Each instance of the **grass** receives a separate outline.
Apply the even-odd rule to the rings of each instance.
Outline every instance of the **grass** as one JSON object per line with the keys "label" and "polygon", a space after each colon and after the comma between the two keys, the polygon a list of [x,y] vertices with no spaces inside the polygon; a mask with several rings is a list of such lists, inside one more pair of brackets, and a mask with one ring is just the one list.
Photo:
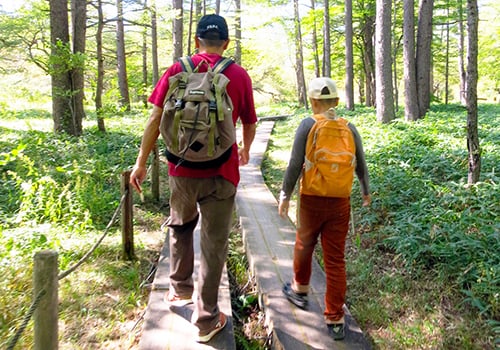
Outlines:
{"label": "grass", "polygon": [[[12,110],[0,107],[0,177],[4,185],[0,189],[0,274],[10,277],[0,281],[0,347],[5,347],[14,331],[18,329],[31,301],[31,277],[33,252],[42,249],[53,249],[59,253],[59,271],[64,271],[78,261],[100,237],[120,202],[120,175],[134,162],[140,140],[140,131],[147,112],[139,110],[130,115],[107,119],[108,133],[102,134],[97,131],[91,116],[86,120],[85,134],[79,139],[52,133],[50,115],[42,109]],[[121,256],[121,235],[115,224],[99,247],[81,267],[59,282],[59,328],[61,349],[86,349],[91,348],[114,349],[132,348],[136,345],[140,329],[139,321],[147,302],[148,292],[144,287],[151,268],[155,263],[165,235],[158,230],[165,217],[163,204],[149,200],[147,204],[135,207],[135,249],[137,260],[125,262]],[[32,348],[33,326],[30,322],[15,348]],[[167,198],[168,190],[163,187],[163,199]]]}
{"label": "grass", "polygon": [[[500,127],[498,117],[500,105],[480,105],[479,124],[479,136],[483,152],[481,182],[471,186],[467,185],[466,117],[463,107],[435,105],[426,118],[415,123],[407,123],[399,119],[387,125],[376,123],[374,110],[359,107],[353,112],[340,110],[359,130],[363,140],[369,168],[373,203],[370,209],[362,208],[357,182],[352,197],[356,234],[363,234],[359,245],[352,235],[347,247],[348,287],[348,304],[355,318],[359,321],[376,348],[383,349],[492,349],[500,343],[499,309],[500,227],[498,219],[500,198],[498,168],[500,161]],[[295,129],[306,113],[299,111],[293,118],[276,124],[264,164],[263,172],[269,187],[277,195],[281,185],[282,174],[286,167]],[[321,261],[321,250],[317,255]]]}
{"label": "grass", "polygon": [[[377,124],[373,110],[359,107],[349,117],[363,136],[370,171],[373,202],[371,209],[361,208],[358,184],[355,183],[353,202],[356,233],[363,234],[359,244],[352,238],[348,245],[348,305],[377,349],[463,348],[468,349],[493,349],[499,337],[498,273],[499,269],[499,179],[497,166],[500,162],[499,107],[495,105],[480,105],[480,135],[483,165],[481,183],[467,187],[467,156],[465,144],[465,112],[460,106],[436,106],[425,119],[416,123],[408,123],[398,120],[388,125]],[[31,303],[31,274],[33,253],[41,248],[58,250],[60,270],[65,270],[81,258],[103,232],[120,201],[120,173],[133,164],[148,111],[138,109],[129,114],[117,114],[106,119],[107,134],[98,133],[92,112],[85,121],[84,135],[80,138],[52,134],[52,119],[45,108],[27,105],[19,110],[0,102],[0,229],[0,273],[7,277],[0,281],[0,347],[5,347]],[[134,349],[140,336],[140,320],[146,304],[148,276],[156,261],[164,236],[160,227],[166,216],[168,188],[163,178],[160,203],[156,203],[146,188],[146,203],[135,200],[134,217],[136,260],[129,262],[121,260],[121,237],[115,225],[89,261],[60,282],[60,349]],[[253,281],[248,269],[237,224],[231,236],[231,251],[228,261],[231,278],[234,315],[238,326],[235,331],[239,349],[263,349],[269,345]],[[263,168],[267,183],[273,193],[278,193],[296,127],[305,113],[300,111],[290,118],[276,123]],[[32,323],[18,342],[18,348],[32,348]]]}

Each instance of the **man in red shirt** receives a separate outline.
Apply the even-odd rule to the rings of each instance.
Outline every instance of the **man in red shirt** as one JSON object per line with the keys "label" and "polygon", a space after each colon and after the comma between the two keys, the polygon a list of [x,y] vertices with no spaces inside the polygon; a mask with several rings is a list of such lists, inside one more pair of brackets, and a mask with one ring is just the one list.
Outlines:
{"label": "man in red shirt", "polygon": [[[200,246],[201,251],[196,305],[192,321],[199,329],[198,342],[206,343],[226,325],[226,317],[218,308],[218,293],[223,267],[227,256],[228,242],[232,219],[236,189],[240,179],[239,166],[247,164],[249,160],[249,151],[255,135],[257,119],[254,104],[251,79],[245,69],[234,62],[223,71],[230,81],[226,88],[233,104],[232,114],[234,125],[240,119],[242,127],[242,138],[240,147],[235,143],[228,161],[216,168],[202,169],[195,169],[169,163],[168,170],[171,194],[170,201],[170,216],[166,222],[169,228],[170,262],[170,288],[164,300],[170,304],[180,306],[193,302],[192,297],[194,289],[192,277],[194,266],[193,232],[201,215]],[[157,84],[149,99],[154,106],[145,128],[138,156],[130,177],[130,183],[137,191],[141,191],[140,184],[144,181],[147,171],[146,167],[147,159],[160,134],[159,128],[163,110],[163,105],[169,86],[168,78],[182,71],[180,63],[176,61],[164,74]],[[217,15],[206,15],[201,18],[196,31],[195,42],[198,53],[191,57],[195,67],[203,60],[207,61],[212,68],[222,56],[229,44],[228,29],[225,19]]]}

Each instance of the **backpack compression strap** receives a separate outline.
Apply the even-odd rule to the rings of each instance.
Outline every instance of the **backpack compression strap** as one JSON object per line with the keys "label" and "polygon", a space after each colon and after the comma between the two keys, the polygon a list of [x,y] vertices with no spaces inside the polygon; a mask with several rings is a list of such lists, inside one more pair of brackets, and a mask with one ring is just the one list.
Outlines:
{"label": "backpack compression strap", "polygon": [[[214,77],[213,84],[215,91],[215,97],[216,101],[221,101],[222,97],[222,92],[219,83],[220,72],[221,73],[234,62],[231,58],[222,57],[214,66],[213,69],[214,73],[216,73]],[[224,118],[224,112],[222,109],[222,103],[216,103],[217,120],[221,122]]]}

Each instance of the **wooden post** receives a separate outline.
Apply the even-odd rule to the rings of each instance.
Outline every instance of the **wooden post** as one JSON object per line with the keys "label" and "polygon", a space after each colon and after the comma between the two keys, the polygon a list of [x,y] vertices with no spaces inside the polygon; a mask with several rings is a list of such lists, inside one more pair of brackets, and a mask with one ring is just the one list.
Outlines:
{"label": "wooden post", "polygon": [[159,202],[160,198],[160,190],[159,169],[160,165],[159,156],[159,151],[158,146],[156,143],[153,149],[153,159],[152,163],[151,182],[151,190],[153,198],[158,202]]}
{"label": "wooden post", "polygon": [[123,259],[129,260],[133,260],[135,256],[134,250],[133,229],[133,199],[132,188],[129,183],[131,171],[128,170],[122,173],[121,190],[122,196],[125,195],[123,206],[121,213],[122,242],[123,250],[122,255]]}
{"label": "wooden post", "polygon": [[34,313],[34,350],[58,350],[58,253],[51,250],[45,250],[36,253],[34,257],[33,283],[34,293],[34,299],[42,293],[44,293]]}

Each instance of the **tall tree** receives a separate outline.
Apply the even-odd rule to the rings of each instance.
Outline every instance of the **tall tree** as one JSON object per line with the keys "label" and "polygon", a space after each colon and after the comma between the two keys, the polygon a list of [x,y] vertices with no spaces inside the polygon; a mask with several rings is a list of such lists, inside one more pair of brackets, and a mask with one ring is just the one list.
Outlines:
{"label": "tall tree", "polygon": [[324,77],[331,77],[331,50],[330,27],[330,15],[329,11],[330,7],[329,4],[329,0],[324,0],[324,14],[323,37],[323,69],[322,69]]}
{"label": "tall tree", "polygon": [[467,32],[468,36],[467,53],[467,71],[466,88],[467,110],[467,130],[468,162],[468,183],[471,184],[478,182],[480,177],[481,163],[481,150],[478,135],[478,121],[477,98],[478,66],[478,11],[477,0],[467,0]]}
{"label": "tall tree", "polygon": [[414,4],[414,0],[404,0],[403,7],[403,36],[404,84],[405,108],[405,119],[408,121],[413,121],[417,120],[419,116],[419,112],[417,98],[416,72],[415,61],[415,38],[414,33],[415,27]]}
{"label": "tall tree", "polygon": [[365,4],[361,4],[362,6],[360,9],[362,16],[360,25],[363,43],[360,49],[362,50],[364,74],[365,78],[365,96],[366,94],[365,102],[366,106],[370,107],[375,105],[375,73],[374,50],[375,22],[375,1],[370,0]]}
{"label": "tall tree", "polygon": [[[312,47],[314,62],[315,77],[319,77],[320,73],[319,61],[318,46],[317,29],[317,25],[316,16],[313,16],[313,21],[312,42]],[[311,9],[314,14],[316,6],[315,0],[311,0]]]}
{"label": "tall tree", "polygon": [[463,3],[462,0],[458,0],[457,7],[458,5],[458,16],[459,14],[458,23],[459,32],[458,53],[459,51],[458,60],[458,66],[460,79],[460,83],[459,93],[460,101],[462,105],[466,105],[466,75],[464,54],[465,50],[464,27]]}
{"label": "tall tree", "polygon": [[174,13],[173,26],[173,45],[174,49],[173,54],[173,60],[174,62],[183,55],[183,13],[182,0],[173,0],[173,9]]}
{"label": "tall tree", "polygon": [[298,0],[294,0],[294,26],[296,41],[296,50],[295,54],[296,60],[296,72],[297,84],[298,100],[300,104],[308,108],[307,94],[306,94],[304,70],[303,65],[303,50],[301,28],[300,23],[299,4]]}
{"label": "tall tree", "polygon": [[192,43],[194,43],[193,38],[192,30],[194,22],[194,1],[196,0],[190,0],[190,8],[189,15],[188,28],[187,43],[188,45],[187,50],[188,54],[192,54]]}
{"label": "tall tree", "polygon": [[71,68],[74,64],[73,59],[75,58],[72,54],[71,45],[69,39],[68,4],[67,0],[50,0],[50,18],[51,40],[51,49],[50,66],[49,70],[51,75],[52,89],[52,108],[55,132],[65,132],[69,134],[77,136],[81,134],[81,121],[74,118],[72,105],[73,101],[72,99],[73,91],[71,75]]}
{"label": "tall tree", "polygon": [[393,93],[392,74],[391,49],[391,0],[377,0],[376,5],[375,58],[376,88],[376,108],[377,120],[383,123],[387,123],[395,118]]}
{"label": "tall tree", "polygon": [[345,86],[346,108],[349,110],[354,110],[354,74],[353,39],[353,30],[352,7],[352,0],[345,0],[345,55],[346,77]]}
{"label": "tall tree", "polygon": [[432,30],[433,0],[421,0],[419,8],[418,25],[416,48],[416,65],[417,89],[419,108],[419,118],[424,117],[430,107],[431,91],[431,56]]}
{"label": "tall tree", "polygon": [[241,65],[242,59],[242,47],[241,43],[242,35],[241,27],[242,23],[241,18],[241,0],[235,0],[235,53],[234,57],[236,62],[237,63]]}
{"label": "tall tree", "polygon": [[[142,36],[142,79],[143,83],[142,96],[142,101],[145,109],[149,106],[147,100],[148,99],[146,86],[148,86],[148,35],[148,26],[144,24],[143,29]],[[143,7],[143,13],[146,14],[148,13],[148,9],[147,0],[144,0]]]}
{"label": "tall tree", "polygon": [[445,71],[445,104],[449,104],[449,72],[450,50],[450,5],[448,1],[449,0],[447,0],[446,5],[446,12],[447,12],[445,29],[446,31],[446,50]]}
{"label": "tall tree", "polygon": [[116,47],[118,78],[118,83],[121,97],[120,100],[121,107],[130,112],[130,101],[126,61],[125,38],[124,27],[123,8],[123,4],[122,0],[116,0],[117,13],[116,30]]}
{"label": "tall tree", "polygon": [[71,0],[72,35],[73,41],[73,54],[77,57],[79,57],[78,64],[74,65],[71,70],[72,90],[71,99],[72,97],[72,111],[75,127],[75,133],[80,136],[82,132],[82,121],[85,117],[84,104],[84,85],[85,81],[84,74],[84,58],[86,43],[86,37],[87,5],[86,0]]}
{"label": "tall tree", "polygon": [[158,45],[157,22],[157,15],[156,4],[155,0],[152,0],[150,8],[151,14],[151,38],[152,44],[151,42],[152,74],[152,85],[155,86],[159,79],[159,74],[158,53],[157,49]]}
{"label": "tall tree", "polygon": [[102,0],[97,0],[97,5],[96,5],[98,14],[96,36],[96,51],[97,69],[97,73],[95,97],[95,106],[97,115],[98,129],[103,132],[107,131],[106,130],[103,116],[103,107],[102,98],[104,86],[104,77],[105,71],[104,67],[103,44],[104,15],[103,10]]}

